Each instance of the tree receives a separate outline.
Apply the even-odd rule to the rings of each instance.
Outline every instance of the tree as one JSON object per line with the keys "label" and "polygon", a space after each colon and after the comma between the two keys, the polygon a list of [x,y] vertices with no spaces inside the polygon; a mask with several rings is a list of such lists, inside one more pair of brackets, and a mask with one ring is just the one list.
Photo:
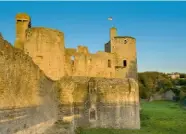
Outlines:
{"label": "tree", "polygon": [[174,95],[179,96],[180,94],[180,90],[176,88],[171,88],[171,90],[176,94]]}
{"label": "tree", "polygon": [[163,88],[164,90],[165,91],[166,91],[172,88],[173,86],[172,82],[168,79],[163,79],[165,80],[160,80],[159,83],[158,88]]}
{"label": "tree", "polygon": [[182,92],[186,93],[186,86],[182,86],[180,89],[180,91],[184,91]]}
{"label": "tree", "polygon": [[157,92],[161,93],[166,91],[173,87],[173,83],[169,77],[165,74],[157,72],[142,72],[144,73],[139,73],[138,76],[139,83],[140,97],[142,98],[149,99],[151,95],[152,95]]}
{"label": "tree", "polygon": [[184,86],[185,85],[186,87],[186,80],[184,79],[180,79],[179,78],[178,83],[180,86]]}
{"label": "tree", "polygon": [[186,78],[186,74],[180,74],[180,78]]}

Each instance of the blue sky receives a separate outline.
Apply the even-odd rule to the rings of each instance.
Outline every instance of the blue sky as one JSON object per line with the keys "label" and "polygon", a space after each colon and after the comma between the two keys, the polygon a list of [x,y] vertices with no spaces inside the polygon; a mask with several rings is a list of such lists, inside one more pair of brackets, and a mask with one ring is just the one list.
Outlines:
{"label": "blue sky", "polygon": [[[151,71],[174,72],[186,72],[186,2],[126,2],[121,2],[0,2],[0,31],[9,42],[13,43],[15,39],[15,14],[21,12],[26,12],[32,17],[32,26],[40,26],[54,28],[64,32],[65,34],[65,43],[67,47],[77,47],[77,45],[85,45],[89,47],[89,51],[94,53],[99,50],[104,50],[104,45],[109,39],[109,29],[113,24],[117,27],[119,36],[132,36],[136,38],[137,42],[138,67],[138,71]],[[112,15],[113,19],[112,23],[106,19]]]}

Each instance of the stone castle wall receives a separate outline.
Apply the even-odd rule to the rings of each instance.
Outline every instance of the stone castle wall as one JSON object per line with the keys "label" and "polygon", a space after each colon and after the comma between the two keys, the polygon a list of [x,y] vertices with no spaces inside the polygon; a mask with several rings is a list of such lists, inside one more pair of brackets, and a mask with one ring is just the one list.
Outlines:
{"label": "stone castle wall", "polygon": [[[122,78],[122,76],[120,76],[125,74],[126,79],[127,78],[133,78],[137,80],[137,61],[136,54],[137,56],[136,49],[136,41],[135,39],[131,37],[127,37],[123,36],[122,37],[118,36],[119,37],[114,37],[114,39],[111,45],[113,47],[112,52],[117,54],[117,61],[116,66],[119,68],[116,68],[116,75],[118,78]],[[126,61],[126,66],[124,65],[124,61]]]}
{"label": "stone castle wall", "polygon": [[[45,70],[42,72],[39,68],[39,62],[33,60],[35,52],[37,49],[37,42],[41,41],[40,35],[35,41],[34,37],[38,37],[38,33],[42,30],[37,28],[28,30],[37,30],[33,32],[32,31],[27,35],[28,44],[25,45],[25,50],[28,49],[32,51],[25,51],[26,54],[21,50],[14,48],[6,41],[2,40],[2,36],[0,39],[1,45],[0,58],[1,70],[0,68],[1,99],[0,103],[1,105],[0,112],[1,110],[0,118],[1,116],[0,128],[3,133],[10,133],[14,132],[18,134],[26,132],[33,133],[40,131],[45,133],[53,130],[49,129],[54,122],[58,120],[69,123],[70,129],[63,133],[67,133],[73,134],[76,127],[103,127],[108,128],[112,127],[117,128],[140,128],[139,109],[139,96],[138,85],[135,79],[121,79],[111,78],[113,79],[94,77],[90,77],[70,76],[62,77],[60,81],[55,82],[45,76]],[[72,49],[66,49],[69,56],[74,55],[78,57],[80,55],[92,56],[85,47],[79,47],[78,50]],[[104,55],[108,56],[109,53],[101,52],[96,53],[101,57]],[[29,45],[36,44],[34,49],[29,49]],[[61,39],[58,44],[54,44],[58,47],[61,46]],[[49,47],[43,45],[45,49],[51,51]],[[103,61],[105,60],[105,67],[107,63],[104,56]],[[11,119],[4,115],[11,115]],[[56,41],[56,38],[52,38],[48,40],[53,39]],[[94,64],[99,61],[95,60]],[[39,54],[43,54],[41,50]],[[53,34],[53,31],[48,32]],[[50,60],[44,59],[48,62]],[[14,114],[12,116],[12,110]],[[38,64],[37,66],[34,62]],[[65,73],[66,68],[64,68]]]}
{"label": "stone castle wall", "polygon": [[[78,48],[76,49],[71,49],[67,48],[66,50],[65,57],[65,66],[66,76],[80,76],[99,77],[114,78],[115,76],[115,71],[114,64],[115,60],[114,59],[114,55],[110,53],[102,52],[97,52],[96,54],[92,54],[87,51],[89,49],[86,47],[82,46],[78,46]],[[80,50],[83,48],[86,48],[85,51]],[[110,60],[110,67],[108,64],[108,60]]]}
{"label": "stone castle wall", "polygon": [[[110,34],[110,40],[105,47],[105,52],[98,51],[97,53],[93,54],[89,53],[88,48],[84,46],[78,46],[78,48],[65,48],[64,33],[57,30],[40,27],[31,27],[30,21],[27,26],[28,15],[17,15],[16,20],[19,20],[19,25],[16,23],[18,29],[16,36],[15,48],[12,46],[0,36],[0,118],[0,128],[4,134],[14,132],[19,134],[25,131],[31,131],[31,133],[36,133],[36,125],[44,131],[46,123],[51,122],[51,124],[58,120],[62,120],[62,122],[68,122],[71,130],[67,132],[73,134],[75,128],[79,126],[86,127],[93,127],[136,128],[140,128],[139,107],[139,90],[137,80],[136,39],[129,37],[118,37],[115,29],[111,29]],[[19,115],[18,117],[13,116],[11,120],[4,115],[11,113],[13,111]],[[123,63],[125,59],[127,63]],[[39,125],[44,124],[43,127]]]}
{"label": "stone castle wall", "polygon": [[[60,93],[61,94],[60,99],[61,108],[60,113],[60,118],[65,121],[66,118],[71,118],[70,122],[76,127],[99,127],[108,128],[112,127],[117,128],[140,128],[139,110],[138,85],[134,80],[130,79],[107,79],[101,78],[79,77],[63,77],[59,83]],[[90,113],[92,109],[95,113],[92,118]]]}
{"label": "stone castle wall", "polygon": [[35,28],[31,28],[26,30],[26,40],[24,45],[24,49],[25,53],[32,57],[33,61],[38,65],[40,69],[44,71],[45,74],[49,77],[54,80],[59,80],[63,75],[64,77],[64,63],[65,65],[64,56],[65,51],[64,48],[64,35],[63,33],[56,30],[45,28],[41,28],[37,27]]}
{"label": "stone castle wall", "polygon": [[53,123],[57,120],[57,95],[55,89],[55,83],[44,75],[44,74],[28,55],[24,54],[22,51],[11,46],[7,41],[3,40],[2,36],[0,36],[0,134],[6,134],[19,133],[17,134],[26,133],[36,134],[38,131],[43,132]]}
{"label": "stone castle wall", "polygon": [[[29,16],[25,14],[18,14],[16,17],[16,38],[15,47],[23,50],[32,57],[33,60],[47,76],[54,80],[58,80],[64,76],[85,76],[94,77],[117,78],[128,78],[128,77],[136,79],[137,75],[136,46],[136,40],[131,37],[125,37],[117,36],[117,28],[110,28],[110,40],[105,46],[105,52],[98,51],[97,53],[93,54],[89,53],[88,48],[84,46],[78,46],[78,49],[72,48],[65,48],[65,42],[64,33],[57,30],[46,28],[38,27],[31,27],[31,20]],[[124,59],[126,62],[126,66],[123,65]]]}
{"label": "stone castle wall", "polygon": [[115,78],[132,78],[136,80],[137,80],[137,61],[136,44],[136,39],[132,37],[128,36],[118,36],[117,34],[117,30],[115,27],[111,27],[113,28],[110,28],[110,40],[109,42],[105,44],[105,52],[113,53],[115,56],[115,61],[116,59],[115,66]]}

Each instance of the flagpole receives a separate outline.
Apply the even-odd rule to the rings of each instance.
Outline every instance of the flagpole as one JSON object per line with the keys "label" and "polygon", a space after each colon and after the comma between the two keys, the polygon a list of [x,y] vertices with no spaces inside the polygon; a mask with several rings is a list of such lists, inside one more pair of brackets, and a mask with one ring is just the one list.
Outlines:
{"label": "flagpole", "polygon": [[111,26],[114,27],[113,20],[113,18],[111,17],[109,17],[108,20],[111,21]]}

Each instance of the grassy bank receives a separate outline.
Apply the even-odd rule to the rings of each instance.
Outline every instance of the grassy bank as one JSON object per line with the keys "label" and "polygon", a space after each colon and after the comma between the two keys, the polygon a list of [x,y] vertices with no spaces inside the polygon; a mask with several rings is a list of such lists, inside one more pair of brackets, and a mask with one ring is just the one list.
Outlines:
{"label": "grassy bank", "polygon": [[180,107],[178,103],[171,102],[165,101],[156,101],[154,102],[146,102],[142,103],[141,120],[141,129],[139,130],[126,130],[106,129],[90,129],[82,130],[81,134],[186,134],[186,110]]}

